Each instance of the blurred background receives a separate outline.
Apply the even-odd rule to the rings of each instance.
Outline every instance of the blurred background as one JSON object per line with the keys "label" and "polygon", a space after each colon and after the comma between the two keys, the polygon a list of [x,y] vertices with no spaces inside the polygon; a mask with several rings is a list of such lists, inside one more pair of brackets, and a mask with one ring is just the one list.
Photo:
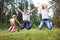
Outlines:
{"label": "blurred background", "polygon": [[[40,4],[45,3],[49,6],[53,4],[53,3],[57,3],[49,10],[49,14],[52,24],[53,25],[57,27],[59,27],[60,25],[60,0],[0,0],[0,28],[8,28],[9,26],[9,21],[8,21],[14,13],[15,14],[16,14],[18,18],[18,19],[20,22],[21,24],[22,20],[22,13],[21,15],[19,11],[17,11],[17,8],[16,10],[15,5],[18,5],[21,10],[23,11],[24,8],[28,10],[29,11],[36,7],[42,5]],[[32,26],[34,27],[32,28],[38,27],[39,24],[41,20],[41,15],[39,10],[40,9],[36,10],[31,14],[31,24],[34,24]],[[18,26],[18,25],[17,24],[17,26]]]}

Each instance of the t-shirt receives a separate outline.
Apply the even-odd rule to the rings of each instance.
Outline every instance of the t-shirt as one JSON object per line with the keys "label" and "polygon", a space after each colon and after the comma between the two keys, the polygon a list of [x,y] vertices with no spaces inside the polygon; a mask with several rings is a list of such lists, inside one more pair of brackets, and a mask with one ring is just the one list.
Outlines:
{"label": "t-shirt", "polygon": [[10,24],[15,24],[15,20],[13,19],[8,20],[10,21]]}
{"label": "t-shirt", "polygon": [[49,19],[48,10],[49,9],[43,9],[45,10],[41,10],[42,18],[43,19]]}
{"label": "t-shirt", "polygon": [[24,20],[26,20],[30,21],[30,12],[24,13],[23,11],[22,16],[23,21]]}

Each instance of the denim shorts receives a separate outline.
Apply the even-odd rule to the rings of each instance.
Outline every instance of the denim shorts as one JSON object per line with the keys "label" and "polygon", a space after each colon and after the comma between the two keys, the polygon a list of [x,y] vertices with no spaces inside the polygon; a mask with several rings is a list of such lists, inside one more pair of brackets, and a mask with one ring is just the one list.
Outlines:
{"label": "denim shorts", "polygon": [[22,29],[26,28],[27,30],[31,29],[30,22],[26,21],[28,22],[22,22],[21,29]]}

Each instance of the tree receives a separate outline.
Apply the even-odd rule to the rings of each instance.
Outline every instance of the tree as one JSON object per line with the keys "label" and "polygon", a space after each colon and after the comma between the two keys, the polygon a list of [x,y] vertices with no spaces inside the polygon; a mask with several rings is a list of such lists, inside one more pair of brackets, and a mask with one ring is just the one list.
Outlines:
{"label": "tree", "polygon": [[[35,27],[39,24],[37,24],[38,22],[37,17],[38,19],[38,13],[36,9],[33,13],[32,11],[31,20],[32,22],[30,23],[34,25],[31,26]],[[31,10],[35,8],[34,4],[32,2],[30,5]]]}
{"label": "tree", "polygon": [[2,16],[4,4],[2,3],[5,1],[1,0],[0,1],[0,28],[2,25],[1,26],[2,22]]}
{"label": "tree", "polygon": [[53,24],[57,25],[59,28],[60,24],[60,0],[52,0],[54,1],[58,4],[56,5],[57,7],[56,11],[53,18]]}

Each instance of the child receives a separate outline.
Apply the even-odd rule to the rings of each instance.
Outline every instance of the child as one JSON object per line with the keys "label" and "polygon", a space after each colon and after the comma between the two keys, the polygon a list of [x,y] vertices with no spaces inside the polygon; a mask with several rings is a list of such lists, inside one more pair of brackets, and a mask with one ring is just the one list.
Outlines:
{"label": "child", "polygon": [[[9,27],[8,31],[14,32],[16,28],[15,20],[20,26],[19,20],[18,22],[17,17],[16,15],[13,15],[11,19],[9,20],[10,22],[10,29]],[[19,30],[18,29],[18,31],[19,31]]]}
{"label": "child", "polygon": [[35,8],[29,12],[25,9],[23,10],[25,11],[21,11],[18,7],[17,4],[16,6],[17,10],[22,13],[22,17],[23,21],[21,27],[21,29],[25,28],[26,26],[27,30],[31,29],[30,22],[30,13],[34,11],[36,8]]}
{"label": "child", "polygon": [[48,14],[49,10],[55,3],[53,4],[49,7],[48,8],[46,4],[42,4],[42,6],[40,8],[42,16],[42,18],[41,22],[39,26],[39,29],[42,29],[43,25],[46,24],[49,30],[52,29],[52,26],[51,26]]}

